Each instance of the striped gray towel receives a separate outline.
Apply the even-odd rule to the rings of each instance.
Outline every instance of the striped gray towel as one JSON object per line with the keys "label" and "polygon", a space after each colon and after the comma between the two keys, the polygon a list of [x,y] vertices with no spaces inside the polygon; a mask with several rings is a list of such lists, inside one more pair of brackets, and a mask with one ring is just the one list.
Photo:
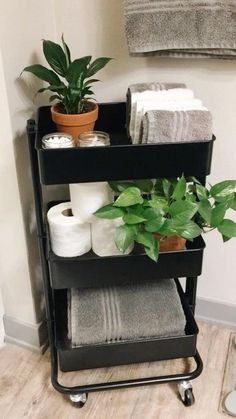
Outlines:
{"label": "striped gray towel", "polygon": [[128,45],[130,55],[154,55],[180,57],[206,57],[232,59],[236,59],[236,0],[124,0],[124,6],[126,23],[125,26]]}
{"label": "striped gray towel", "polygon": [[161,111],[147,111],[143,118],[141,129],[141,143],[165,143],[172,142],[195,141],[208,141],[212,139],[212,116],[211,112],[204,110],[173,111],[172,111],[159,110]]}
{"label": "striped gray towel", "polygon": [[70,301],[70,311],[68,305],[68,336],[71,341],[73,347],[89,344],[112,343],[119,341],[125,341],[143,339],[153,337],[175,336],[184,335],[186,320],[174,280],[161,280],[157,282],[147,282],[144,284],[137,284],[104,288],[78,290],[73,288],[69,291],[68,298]]}

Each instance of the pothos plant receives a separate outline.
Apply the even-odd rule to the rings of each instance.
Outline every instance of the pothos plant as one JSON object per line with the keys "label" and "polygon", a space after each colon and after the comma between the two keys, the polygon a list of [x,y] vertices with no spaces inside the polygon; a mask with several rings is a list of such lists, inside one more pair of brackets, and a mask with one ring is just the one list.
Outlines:
{"label": "pothos plant", "polygon": [[90,89],[94,83],[100,81],[92,77],[107,64],[112,59],[107,57],[101,57],[92,61],[92,56],[86,56],[73,60],[71,58],[71,52],[62,35],[62,48],[60,45],[49,40],[43,40],[43,53],[51,69],[49,69],[42,65],[36,64],[25,67],[23,71],[29,72],[31,73],[40,79],[48,83],[49,86],[39,89],[37,93],[41,93],[45,91],[50,91],[53,93],[49,100],[52,102],[56,100],[57,110],[60,112],[70,114],[78,114],[86,112],[86,101],[95,93]]}
{"label": "pothos plant", "polygon": [[202,234],[215,229],[222,235],[224,242],[236,236],[236,223],[225,216],[229,209],[236,211],[236,180],[227,180],[208,187],[203,186],[195,177],[187,178],[183,175],[179,178],[161,178],[154,180],[141,180],[130,182],[111,182],[110,186],[118,195],[114,203],[102,207],[94,214],[100,218],[114,219],[122,217],[124,224],[116,228],[114,239],[118,249],[124,252],[133,241],[143,245],[146,253],[152,260],[157,261],[159,253],[159,241],[154,238],[154,233],[159,233],[163,239],[173,235],[178,235],[190,241]]}

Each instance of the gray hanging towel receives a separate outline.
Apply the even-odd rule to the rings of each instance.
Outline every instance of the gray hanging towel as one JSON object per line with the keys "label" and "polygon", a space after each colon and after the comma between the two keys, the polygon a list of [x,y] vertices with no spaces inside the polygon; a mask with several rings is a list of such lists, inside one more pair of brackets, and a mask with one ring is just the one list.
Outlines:
{"label": "gray hanging towel", "polygon": [[125,17],[126,21],[125,26],[128,45],[130,55],[154,55],[180,57],[206,57],[236,59],[236,0],[143,0],[124,0]]}
{"label": "gray hanging towel", "polygon": [[68,336],[71,341],[73,347],[89,344],[110,343],[118,341],[125,341],[149,338],[154,337],[175,336],[184,335],[186,320],[174,280],[170,279],[153,282],[148,281],[143,284],[135,284],[123,286],[113,286],[105,288],[89,289],[70,289],[68,296],[70,302],[68,306]]}
{"label": "gray hanging towel", "polygon": [[142,122],[140,143],[158,143],[171,142],[194,141],[208,141],[212,139],[212,116],[211,112],[204,110],[173,111],[162,110],[158,110],[154,111],[148,111],[144,116]]}

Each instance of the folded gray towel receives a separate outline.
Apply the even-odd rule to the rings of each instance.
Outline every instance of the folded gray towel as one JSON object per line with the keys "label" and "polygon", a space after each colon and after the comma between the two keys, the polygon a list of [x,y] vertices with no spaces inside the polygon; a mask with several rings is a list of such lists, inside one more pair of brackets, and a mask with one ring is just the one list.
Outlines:
{"label": "folded gray towel", "polygon": [[184,335],[186,320],[174,280],[161,280],[155,283],[149,281],[142,285],[136,284],[104,288],[76,290],[78,289],[71,289],[69,297],[71,301],[71,312],[67,319],[72,322],[68,326],[68,337],[71,339],[73,347],[89,344],[106,343],[110,343],[118,341],[123,341],[143,339],[153,337],[175,336]]}
{"label": "folded gray towel", "polygon": [[235,58],[236,58],[236,0],[139,0],[125,0],[126,34],[130,55],[156,54],[161,56],[192,57]]}
{"label": "folded gray towel", "polygon": [[198,110],[176,111],[156,110],[158,111],[147,111],[143,118],[141,129],[141,143],[158,143],[171,142],[194,141],[209,141],[212,137],[212,113],[206,110]]}
{"label": "folded gray towel", "polygon": [[186,85],[184,83],[164,82],[148,82],[146,83],[139,83],[133,84],[128,87],[126,98],[127,98],[126,103],[126,118],[127,134],[129,138],[130,136],[130,123],[132,108],[132,94],[145,92],[146,91],[158,91],[174,89],[179,88],[186,88]]}

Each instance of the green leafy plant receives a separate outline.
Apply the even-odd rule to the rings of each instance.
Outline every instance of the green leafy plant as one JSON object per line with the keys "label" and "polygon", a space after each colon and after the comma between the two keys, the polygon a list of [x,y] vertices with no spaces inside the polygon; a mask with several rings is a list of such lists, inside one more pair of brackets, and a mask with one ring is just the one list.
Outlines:
{"label": "green leafy plant", "polygon": [[159,178],[154,181],[148,180],[141,180],[130,182],[110,182],[110,186],[118,195],[114,203],[104,206],[96,211],[95,215],[100,218],[114,219],[122,217],[124,224],[116,228],[115,237],[115,242],[119,250],[124,252],[133,241],[143,245],[146,253],[152,260],[157,261],[159,253],[159,241],[154,238],[154,233],[160,234],[162,240],[173,235],[177,235],[190,241],[202,234],[215,229],[222,235],[224,242],[236,236],[236,224],[233,220],[226,218],[226,212],[230,209],[236,211],[236,180],[227,180],[208,187],[201,185],[196,178],[183,176],[179,178]]}
{"label": "green leafy plant", "polygon": [[57,100],[56,106],[59,112],[70,114],[79,114],[87,111],[86,102],[94,93],[91,89],[93,84],[99,80],[92,77],[107,64],[112,58],[102,57],[98,58],[93,61],[91,56],[85,56],[72,61],[70,50],[62,35],[62,48],[60,45],[49,40],[43,40],[43,52],[46,59],[51,68],[51,70],[39,64],[35,64],[24,68],[22,72],[26,71],[31,73],[40,79],[48,83],[47,87],[39,89],[37,93],[41,93],[48,90],[54,93],[50,98],[50,102]]}

